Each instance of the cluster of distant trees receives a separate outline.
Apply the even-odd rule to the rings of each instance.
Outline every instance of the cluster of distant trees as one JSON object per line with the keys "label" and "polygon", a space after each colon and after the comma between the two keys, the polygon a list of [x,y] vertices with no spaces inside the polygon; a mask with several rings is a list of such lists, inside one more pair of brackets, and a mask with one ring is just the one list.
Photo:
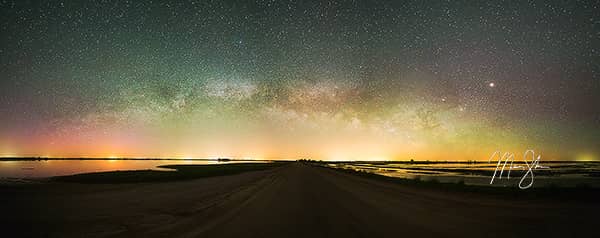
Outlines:
{"label": "cluster of distant trees", "polygon": [[321,163],[324,161],[320,160],[304,159],[300,159],[296,160],[297,162],[310,163]]}

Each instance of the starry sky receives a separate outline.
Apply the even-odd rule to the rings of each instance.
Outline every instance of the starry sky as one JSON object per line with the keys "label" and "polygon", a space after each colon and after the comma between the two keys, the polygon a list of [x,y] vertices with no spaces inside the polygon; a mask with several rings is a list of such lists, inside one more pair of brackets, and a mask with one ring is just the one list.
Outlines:
{"label": "starry sky", "polygon": [[486,160],[496,149],[521,154],[524,149],[533,149],[542,154],[542,160],[600,160],[600,3],[596,1],[291,1],[53,1],[1,0],[0,8],[0,156],[97,157],[161,157],[194,158],[219,157],[280,159],[367,160]]}

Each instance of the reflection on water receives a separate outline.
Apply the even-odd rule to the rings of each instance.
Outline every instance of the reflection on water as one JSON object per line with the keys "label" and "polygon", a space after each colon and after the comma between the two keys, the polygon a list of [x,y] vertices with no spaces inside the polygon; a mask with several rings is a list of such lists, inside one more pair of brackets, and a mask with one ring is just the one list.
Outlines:
{"label": "reflection on water", "polygon": [[170,164],[208,164],[245,162],[249,161],[228,161],[206,160],[35,160],[31,161],[0,161],[0,178],[33,178],[57,176],[93,172],[111,171],[120,170],[143,170],[148,169],[161,170],[156,166]]}
{"label": "reflection on water", "polygon": [[[433,180],[449,183],[462,183],[474,185],[505,186],[517,186],[522,176],[525,174],[527,166],[523,163],[515,162],[513,165],[507,164],[503,173],[503,177],[499,179],[500,168],[492,185],[490,185],[490,181],[498,163],[467,162],[435,163],[382,162],[376,162],[372,163],[366,162],[329,163],[330,167],[358,170],[388,176],[410,179]],[[600,187],[600,162],[547,162],[542,164],[545,168],[538,168],[533,171],[535,178],[534,183],[534,187],[545,186],[559,186],[564,187],[581,186]],[[511,171],[509,180],[507,177],[509,169]],[[530,177],[525,179],[529,182]]]}

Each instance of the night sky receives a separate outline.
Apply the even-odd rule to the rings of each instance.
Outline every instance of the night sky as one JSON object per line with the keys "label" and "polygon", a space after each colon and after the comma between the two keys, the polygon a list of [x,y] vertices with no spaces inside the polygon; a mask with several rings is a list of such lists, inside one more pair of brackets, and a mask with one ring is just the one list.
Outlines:
{"label": "night sky", "polygon": [[518,155],[525,149],[533,149],[542,154],[542,160],[600,160],[600,3],[596,1],[199,1],[0,1],[0,156],[97,157],[161,157],[194,158],[219,157],[285,159],[309,158],[328,160],[485,160],[496,150],[511,151]]}

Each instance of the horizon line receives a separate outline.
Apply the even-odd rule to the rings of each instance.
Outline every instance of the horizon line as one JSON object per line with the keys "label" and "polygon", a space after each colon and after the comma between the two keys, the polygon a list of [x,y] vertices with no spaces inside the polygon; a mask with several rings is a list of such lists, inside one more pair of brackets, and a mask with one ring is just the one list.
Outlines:
{"label": "horizon line", "polygon": [[[290,162],[297,161],[322,162],[373,162],[387,162],[410,163],[489,163],[497,163],[496,161],[480,160],[417,160],[413,159],[409,160],[329,160],[305,158],[293,159],[269,159],[224,157],[208,158],[183,158],[163,157],[165,158],[157,157],[121,157],[117,158],[105,157],[54,157],[32,156],[21,157],[19,156],[0,156],[0,161],[22,161],[45,160],[121,160],[162,160],[185,161],[286,161]],[[590,160],[547,160],[546,162],[600,162],[600,161]],[[514,161],[520,164],[521,161]]]}

